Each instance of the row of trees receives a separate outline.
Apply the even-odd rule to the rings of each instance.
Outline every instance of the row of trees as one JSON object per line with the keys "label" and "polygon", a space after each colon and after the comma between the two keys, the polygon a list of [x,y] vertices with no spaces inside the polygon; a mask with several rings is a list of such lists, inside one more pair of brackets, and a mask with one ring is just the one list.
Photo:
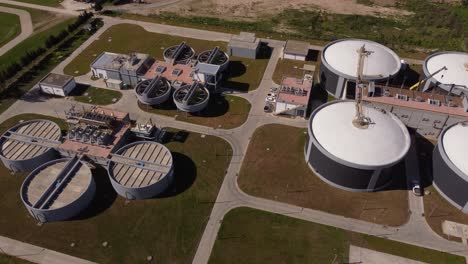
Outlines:
{"label": "row of trees", "polygon": [[51,35],[46,39],[45,43],[45,47],[39,47],[34,50],[30,50],[26,51],[24,55],[16,62],[11,63],[9,66],[2,71],[0,71],[0,84],[5,84],[8,80],[16,75],[21,70],[29,65],[35,60],[47,52],[47,50],[59,43],[80,26],[87,22],[94,14],[84,11],[76,20],[76,21],[68,26],[67,30],[63,30],[55,35]]}

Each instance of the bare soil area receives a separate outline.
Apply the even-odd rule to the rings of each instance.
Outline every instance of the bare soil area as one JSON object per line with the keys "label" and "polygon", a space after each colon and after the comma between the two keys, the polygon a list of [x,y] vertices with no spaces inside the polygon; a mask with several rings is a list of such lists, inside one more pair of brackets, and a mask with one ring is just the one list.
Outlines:
{"label": "bare soil area", "polygon": [[358,4],[356,0],[290,0],[286,1],[270,0],[190,0],[146,0],[147,4],[146,8],[138,8],[138,5],[133,5],[135,8],[121,7],[133,13],[148,14],[163,11],[180,12],[184,14],[200,15],[221,16],[224,18],[254,18],[266,15],[277,14],[286,9],[293,9],[314,8],[323,10],[331,13],[346,14],[367,15],[384,17],[408,15],[410,12],[394,8],[396,0],[375,0],[373,5]]}

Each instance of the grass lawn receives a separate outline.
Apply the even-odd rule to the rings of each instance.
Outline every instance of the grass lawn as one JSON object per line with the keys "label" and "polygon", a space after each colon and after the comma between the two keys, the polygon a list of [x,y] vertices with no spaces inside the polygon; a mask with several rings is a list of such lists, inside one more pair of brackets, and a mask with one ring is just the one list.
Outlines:
{"label": "grass lawn", "polygon": [[[169,191],[157,198],[126,203],[125,199],[117,195],[111,186],[106,171],[98,168],[94,172],[97,190],[92,205],[73,220],[53,223],[47,223],[40,227],[36,225],[36,221],[29,216],[18,195],[19,189],[26,175],[22,174],[11,175],[2,165],[0,168],[0,209],[9,213],[0,217],[0,234],[8,237],[100,263],[145,263],[148,255],[153,256],[154,263],[190,263],[193,257],[218,193],[233,151],[227,142],[219,138],[211,136],[203,137],[199,134],[189,132],[184,141],[165,143],[172,152],[175,166],[174,184]],[[0,126],[3,128],[15,123],[19,119],[37,118],[37,116],[24,115],[7,121]],[[108,241],[108,245],[105,249],[101,243]],[[76,243],[76,247],[69,247],[72,242]]]}
{"label": "grass lawn", "polygon": [[[95,58],[104,51],[122,53],[140,52],[149,54],[155,58],[161,60],[163,59],[163,53],[164,49],[171,46],[180,44],[182,41],[186,41],[197,53],[219,46],[221,49],[226,50],[227,42],[216,42],[187,38],[149,32],[137,25],[125,24],[120,24],[111,27],[96,40],[68,65],[64,69],[65,74],[76,76],[82,75],[90,71],[90,65]],[[131,39],[131,45],[128,44]]]}
{"label": "grass lawn", "polygon": [[18,9],[24,10],[30,13],[33,26],[34,30],[33,34],[34,34],[47,29],[57,24],[66,19],[67,19],[67,17],[56,13],[30,8],[19,6],[0,3],[0,6],[3,6]]}
{"label": "grass lawn", "polygon": [[[69,96],[73,96],[74,100],[84,103],[88,103],[96,105],[108,105],[114,103],[121,99],[122,95],[119,91],[101,88],[78,84],[76,88],[72,92]],[[113,103],[113,99],[117,100]]]}
{"label": "grass lawn", "polygon": [[[302,70],[303,66],[307,64],[315,65],[315,62],[311,61],[305,61],[307,62],[288,59],[284,59],[280,58],[275,69],[273,76],[273,81],[277,84],[281,84],[283,77],[291,77],[298,78],[302,79],[304,75],[304,70]],[[318,66],[317,69],[318,71]]]}
{"label": "grass lawn", "polygon": [[[238,183],[241,189],[252,195],[336,214],[389,226],[398,226],[404,224],[408,220],[409,212],[407,197],[407,191],[399,190],[392,190],[368,193],[360,192],[350,192],[335,188],[319,179],[311,170],[305,162],[304,151],[307,130],[283,125],[265,125],[256,130],[250,142],[240,174]],[[397,179],[405,180],[403,175],[396,175]]]}
{"label": "grass lawn", "polygon": [[[430,186],[425,189],[431,193],[423,197],[425,216],[426,220],[429,225],[436,233],[445,238],[456,241],[461,242],[461,239],[456,237],[450,237],[444,234],[442,230],[442,223],[446,220],[468,225],[468,215],[464,214],[463,212],[452,205],[440,195],[434,187]],[[421,172],[425,175],[432,173],[432,153],[435,146],[435,142],[432,142],[419,137],[417,143],[420,160]],[[424,177],[428,179],[432,177]],[[428,186],[428,183],[424,184]]]}
{"label": "grass lawn", "polygon": [[0,263],[3,264],[32,264],[32,262],[27,261],[13,256],[2,254],[0,254]]}
{"label": "grass lawn", "polygon": [[[51,71],[66,57],[82,44],[90,35],[88,31],[81,30],[80,32],[68,39],[59,46],[57,48],[54,52],[46,57],[38,64],[21,77],[17,82],[13,84],[6,90],[0,91],[0,113],[4,112],[8,108],[19,98],[28,91],[47,74]],[[16,49],[18,47],[25,42],[22,42],[5,55],[0,58],[0,62],[2,61],[4,57],[12,51]],[[66,26],[74,20],[67,20],[63,26]],[[0,70],[3,65],[0,64]],[[18,56],[22,56],[19,52]]]}
{"label": "grass lawn", "polygon": [[243,124],[247,119],[250,111],[251,105],[246,99],[236,96],[227,95],[223,96],[217,95],[211,95],[209,105],[204,110],[199,113],[192,113],[194,114],[178,111],[171,97],[166,104],[157,108],[141,104],[139,104],[140,108],[145,111],[156,114],[176,117],[176,120],[187,122],[210,127],[229,129],[237,127]]}
{"label": "grass lawn", "polygon": [[67,28],[69,24],[73,23],[75,19],[71,18],[50,28],[50,29],[34,34],[28,38],[17,45],[6,53],[0,57],[0,71],[8,67],[11,63],[19,61],[22,56],[28,51],[32,51],[42,46],[44,47],[46,39],[51,35],[56,35],[63,30]]}
{"label": "grass lawn", "polygon": [[263,48],[262,55],[257,59],[252,59],[237,57],[234,56],[230,57],[230,61],[227,80],[221,85],[226,88],[244,92],[251,91],[257,89],[260,84],[269,61],[271,53],[267,48]]}
{"label": "grass lawn", "polygon": [[18,0],[16,1],[23,2],[33,4],[49,6],[54,7],[58,7],[62,1],[63,0]]}
{"label": "grass lawn", "polygon": [[228,213],[224,218],[209,263],[229,263],[348,263],[349,246],[353,245],[425,262],[436,264],[442,263],[461,264],[466,262],[463,257],[380,238],[352,232],[336,228],[279,215],[248,208],[236,208]]}
{"label": "grass lawn", "polygon": [[14,14],[0,12],[0,47],[7,43],[13,39],[21,33],[21,27],[20,20],[18,16]]}

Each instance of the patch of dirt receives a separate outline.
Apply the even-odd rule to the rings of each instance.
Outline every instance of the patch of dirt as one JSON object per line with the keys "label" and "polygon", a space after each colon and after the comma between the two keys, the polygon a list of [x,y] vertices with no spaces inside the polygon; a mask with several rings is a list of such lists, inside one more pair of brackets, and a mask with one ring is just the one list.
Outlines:
{"label": "patch of dirt", "polygon": [[55,15],[51,15],[48,20],[42,21],[38,23],[34,24],[34,34],[43,31],[52,27],[60,23],[69,18],[71,18],[69,16],[58,14],[53,14]]}
{"label": "patch of dirt", "polygon": [[[225,18],[255,18],[262,15],[276,14],[286,9],[317,8],[331,13],[344,14],[371,15],[371,16],[390,17],[408,15],[412,12],[394,8],[396,0],[375,0],[372,6],[357,3],[356,0],[290,0],[286,1],[268,0],[213,0],[177,1],[173,4],[163,5],[165,2],[169,3],[175,0],[147,0],[147,8],[132,9],[131,11],[135,13],[148,13],[160,11],[174,11],[195,15],[208,15],[221,16]],[[157,9],[150,7],[158,5]]]}

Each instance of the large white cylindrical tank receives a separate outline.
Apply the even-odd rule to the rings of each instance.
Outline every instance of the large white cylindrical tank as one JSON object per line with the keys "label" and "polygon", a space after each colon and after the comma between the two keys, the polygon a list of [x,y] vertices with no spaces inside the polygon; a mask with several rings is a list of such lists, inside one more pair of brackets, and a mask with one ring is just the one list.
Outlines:
{"label": "large white cylindrical tank", "polygon": [[468,130],[468,122],[460,122],[447,127],[443,131],[439,137],[437,145],[433,153],[433,184],[442,196],[453,205],[464,212],[468,213]]}
{"label": "large white cylindrical tank", "polygon": [[367,128],[356,127],[353,123],[355,115],[355,103],[351,101],[334,101],[321,106],[314,111],[310,118],[308,133],[308,138],[305,149],[306,160],[311,168],[320,178],[333,186],[352,191],[373,191],[385,188],[393,181],[392,168],[405,158],[411,144],[410,135],[404,124],[393,114],[381,111],[367,105],[363,106],[365,116],[371,119]]}
{"label": "large white cylindrical tank", "polygon": [[359,56],[358,50],[363,46],[371,53],[365,57],[363,72],[363,80],[370,82],[376,82],[385,81],[397,75],[401,68],[401,61],[399,57],[394,51],[383,45],[369,40],[357,39],[341,39],[329,43],[325,46],[321,55],[320,76],[320,82],[327,92],[337,98],[342,98],[349,81],[354,83],[357,79]]}

